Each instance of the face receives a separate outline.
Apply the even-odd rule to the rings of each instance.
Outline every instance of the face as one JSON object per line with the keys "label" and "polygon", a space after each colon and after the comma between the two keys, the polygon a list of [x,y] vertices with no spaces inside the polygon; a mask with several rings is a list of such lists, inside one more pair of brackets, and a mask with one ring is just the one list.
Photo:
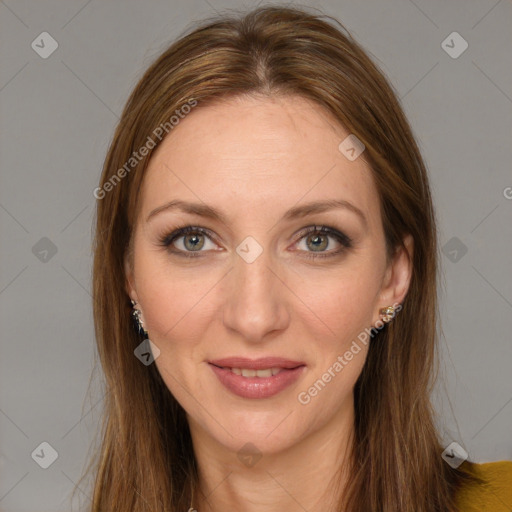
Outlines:
{"label": "face", "polygon": [[[369,345],[361,341],[366,328],[379,324],[379,308],[403,301],[410,277],[410,259],[403,249],[388,263],[377,191],[363,154],[351,162],[337,147],[349,134],[318,106],[300,97],[272,99],[239,98],[193,110],[166,138],[151,159],[140,193],[140,212],[134,231],[133,262],[126,260],[127,293],[139,303],[145,328],[160,351],[155,363],[168,388],[185,409],[194,439],[235,451],[250,442],[264,453],[277,453],[351,417],[353,409],[353,387],[363,367]],[[305,205],[338,200],[337,206],[314,211]],[[203,211],[170,207],[169,202],[196,203]],[[219,217],[207,215],[215,210]]]}

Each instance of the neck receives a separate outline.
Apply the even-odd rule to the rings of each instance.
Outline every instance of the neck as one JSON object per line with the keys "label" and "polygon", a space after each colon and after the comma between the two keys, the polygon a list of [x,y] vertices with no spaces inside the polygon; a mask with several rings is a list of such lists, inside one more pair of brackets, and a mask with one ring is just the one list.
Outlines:
{"label": "neck", "polygon": [[354,431],[354,410],[351,402],[317,430],[305,434],[300,441],[278,452],[269,453],[263,452],[260,459],[249,467],[238,459],[237,454],[216,443],[203,432],[199,433],[197,425],[191,425],[191,431],[199,473],[199,488],[194,494],[194,500],[190,508],[199,512],[224,512],[228,510],[242,510],[246,512],[275,512],[284,510],[295,511],[322,512],[335,511],[348,473],[351,444]]}

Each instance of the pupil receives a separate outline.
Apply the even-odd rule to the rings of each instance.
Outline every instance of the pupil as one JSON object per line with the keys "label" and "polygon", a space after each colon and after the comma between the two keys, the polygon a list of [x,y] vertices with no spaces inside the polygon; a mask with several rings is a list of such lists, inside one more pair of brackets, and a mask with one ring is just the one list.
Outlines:
{"label": "pupil", "polygon": [[[313,235],[311,239],[310,239],[313,243],[315,246],[315,247],[319,248],[321,246],[316,244],[320,243],[320,244],[322,243],[321,236],[319,235]],[[323,248],[325,248],[324,246]]]}
{"label": "pupil", "polygon": [[[197,235],[191,235],[190,237],[186,238],[186,242],[187,248],[192,249],[197,248],[198,246],[199,250],[201,248],[203,244],[200,243],[199,236]],[[188,243],[191,240],[193,240],[192,244],[191,244],[189,248]]]}

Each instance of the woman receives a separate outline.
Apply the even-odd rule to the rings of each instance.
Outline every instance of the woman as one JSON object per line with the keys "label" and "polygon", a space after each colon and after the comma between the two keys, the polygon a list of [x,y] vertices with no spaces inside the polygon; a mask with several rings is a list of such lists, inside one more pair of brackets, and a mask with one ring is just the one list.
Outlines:
{"label": "woman", "polygon": [[[272,511],[276,510],[341,511],[404,511],[508,510],[512,498],[508,486],[512,473],[510,461],[480,466],[472,463],[446,464],[434,422],[430,398],[436,351],[436,227],[426,170],[409,126],[389,83],[347,31],[302,10],[271,7],[254,10],[241,19],[228,17],[207,22],[173,44],[148,69],[129,98],[106,159],[101,182],[94,194],[98,200],[94,266],[94,312],[98,347],[108,393],[91,511]],[[133,313],[138,331],[129,323]]]}

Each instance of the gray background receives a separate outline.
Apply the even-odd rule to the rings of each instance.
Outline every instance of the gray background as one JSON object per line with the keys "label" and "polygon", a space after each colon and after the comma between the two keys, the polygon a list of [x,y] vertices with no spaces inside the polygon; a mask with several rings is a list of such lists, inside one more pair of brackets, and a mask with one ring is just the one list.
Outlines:
{"label": "gray background", "polygon": [[[1,232],[0,309],[2,328],[0,398],[0,511],[70,511],[70,490],[81,475],[101,412],[101,371],[94,372],[90,395],[86,395],[95,359],[90,290],[91,259],[91,229],[95,200],[92,193],[98,181],[105,152],[124,103],[137,78],[156,55],[194,21],[225,8],[255,7],[259,2],[208,0],[178,1],[93,0],[1,0],[0,5],[0,45],[1,157],[0,220]],[[512,176],[510,172],[512,111],[512,5],[510,0],[419,1],[404,0],[338,1],[308,3],[340,19],[379,64],[398,91],[429,168],[439,222],[443,272],[441,293],[443,368],[436,394],[439,421],[446,443],[456,440],[477,462],[512,459],[512,354],[511,335],[512,281],[510,267],[512,248]],[[56,51],[44,60],[30,45],[45,30],[59,43]],[[42,469],[30,455],[45,441],[57,451],[58,457],[48,469]],[[450,57],[441,44],[455,30],[470,46],[457,58]],[[90,490],[84,482],[81,503],[88,505]],[[460,41],[445,43],[460,49]]]}

